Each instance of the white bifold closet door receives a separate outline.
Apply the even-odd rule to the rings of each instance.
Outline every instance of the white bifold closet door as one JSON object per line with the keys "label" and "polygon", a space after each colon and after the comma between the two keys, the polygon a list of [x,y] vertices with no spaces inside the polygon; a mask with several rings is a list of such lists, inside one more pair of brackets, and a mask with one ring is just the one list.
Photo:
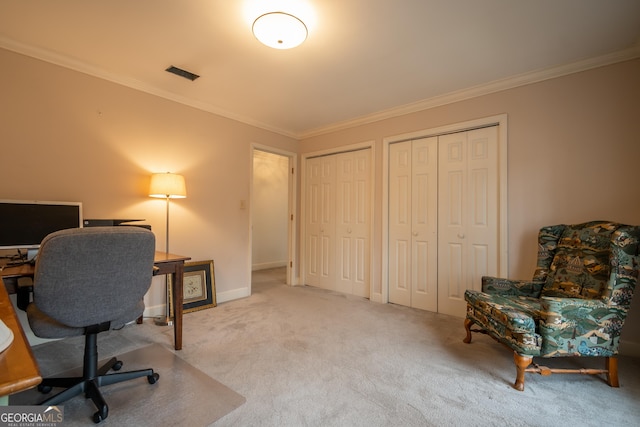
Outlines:
{"label": "white bifold closet door", "polygon": [[324,156],[310,159],[306,161],[306,231],[306,284],[328,289],[332,289],[334,285],[335,265],[335,211],[336,177],[336,156]]}
{"label": "white bifold closet door", "polygon": [[482,275],[495,275],[498,271],[499,236],[498,223],[498,151],[497,126],[391,144],[389,148],[389,302],[462,317],[465,313],[464,290],[471,288],[479,288]]}
{"label": "white bifold closet door", "polygon": [[371,149],[354,151],[306,159],[306,212],[305,216],[306,238],[306,279],[306,284],[369,298],[370,290],[370,274],[371,182]]}
{"label": "white bifold closet door", "polygon": [[432,137],[392,144],[390,148],[389,217],[389,302],[437,312],[437,229],[438,141],[437,137]]}

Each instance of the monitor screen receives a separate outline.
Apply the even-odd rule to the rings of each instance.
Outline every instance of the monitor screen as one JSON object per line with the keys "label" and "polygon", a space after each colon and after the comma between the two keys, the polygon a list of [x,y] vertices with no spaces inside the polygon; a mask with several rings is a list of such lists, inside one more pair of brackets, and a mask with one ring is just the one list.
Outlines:
{"label": "monitor screen", "polygon": [[7,249],[38,248],[44,237],[53,232],[65,229],[82,227],[82,202],[23,201],[13,200],[0,200],[0,249]]}

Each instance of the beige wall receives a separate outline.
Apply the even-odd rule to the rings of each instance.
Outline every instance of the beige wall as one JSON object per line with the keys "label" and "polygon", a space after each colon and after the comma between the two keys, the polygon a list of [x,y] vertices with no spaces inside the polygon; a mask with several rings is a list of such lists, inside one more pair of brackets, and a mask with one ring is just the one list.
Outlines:
{"label": "beige wall", "polygon": [[[640,201],[637,185],[640,144],[636,131],[640,122],[640,59],[571,75],[304,140],[299,143],[295,140],[50,64],[0,49],[0,159],[0,198],[84,201],[85,217],[143,217],[151,224],[158,238],[158,248],[164,248],[164,203],[146,196],[150,172],[171,171],[186,175],[189,197],[171,204],[171,251],[190,255],[196,260],[215,259],[217,289],[220,301],[246,295],[250,285],[249,210],[240,209],[241,200],[249,201],[252,142],[301,154],[375,140],[375,183],[374,288],[380,290],[381,240],[382,138],[505,113],[508,117],[508,232],[510,277],[527,279],[532,274],[536,257],[535,236],[541,225],[605,219],[640,225]],[[636,299],[622,339],[640,344],[640,297]]]}
{"label": "beige wall", "polygon": [[[294,152],[298,143],[292,139],[67,69],[0,49],[0,155],[2,159],[0,170],[0,198],[83,201],[84,218],[143,218],[153,227],[159,250],[165,247],[165,201],[147,197],[150,173],[170,171],[183,174],[186,178],[188,198],[171,202],[170,220],[170,251],[191,256],[195,260],[214,259],[217,291],[220,301],[247,295],[250,288],[251,253],[249,245],[249,216],[250,170],[252,163],[252,142]],[[156,286],[151,289],[162,295],[162,287]],[[247,209],[240,209],[241,199],[246,202]]]}
{"label": "beige wall", "polygon": [[[535,266],[537,230],[542,226],[560,223],[574,223],[597,219],[613,220],[631,224],[640,224],[640,198],[638,164],[640,157],[640,140],[638,133],[640,118],[640,60],[633,60],[431,109],[304,140],[300,144],[300,154],[330,149],[359,142],[375,140],[376,193],[373,255],[374,259],[374,291],[380,291],[382,256],[381,242],[383,138],[506,113],[508,117],[508,215],[509,275],[513,278],[531,278]],[[636,299],[622,339],[640,344],[640,297]]]}

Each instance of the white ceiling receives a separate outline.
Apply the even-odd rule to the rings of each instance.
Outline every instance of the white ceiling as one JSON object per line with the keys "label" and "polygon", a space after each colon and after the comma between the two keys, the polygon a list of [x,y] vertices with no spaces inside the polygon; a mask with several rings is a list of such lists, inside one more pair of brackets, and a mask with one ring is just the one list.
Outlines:
{"label": "white ceiling", "polygon": [[[23,53],[297,138],[301,138],[466,97],[606,63],[640,56],[640,0],[629,0],[183,0],[0,0],[0,47]],[[251,22],[261,14],[275,9],[293,13],[306,22],[310,33],[304,44],[291,50],[274,50],[259,43],[251,33]],[[202,76],[193,82],[163,71],[171,64]]]}

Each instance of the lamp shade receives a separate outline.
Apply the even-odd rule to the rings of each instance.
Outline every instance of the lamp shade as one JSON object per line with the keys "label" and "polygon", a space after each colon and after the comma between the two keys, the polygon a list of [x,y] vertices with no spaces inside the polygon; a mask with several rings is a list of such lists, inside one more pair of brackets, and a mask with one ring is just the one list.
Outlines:
{"label": "lamp shade", "polygon": [[254,21],[252,30],[255,36],[259,41],[267,46],[277,49],[288,49],[296,47],[305,41],[308,33],[306,25],[299,19],[292,15],[282,12],[271,12],[260,16]]}
{"label": "lamp shade", "polygon": [[186,198],[186,186],[184,177],[182,175],[170,173],[160,173],[152,174],[151,178],[149,194],[150,197],[165,198]]}

